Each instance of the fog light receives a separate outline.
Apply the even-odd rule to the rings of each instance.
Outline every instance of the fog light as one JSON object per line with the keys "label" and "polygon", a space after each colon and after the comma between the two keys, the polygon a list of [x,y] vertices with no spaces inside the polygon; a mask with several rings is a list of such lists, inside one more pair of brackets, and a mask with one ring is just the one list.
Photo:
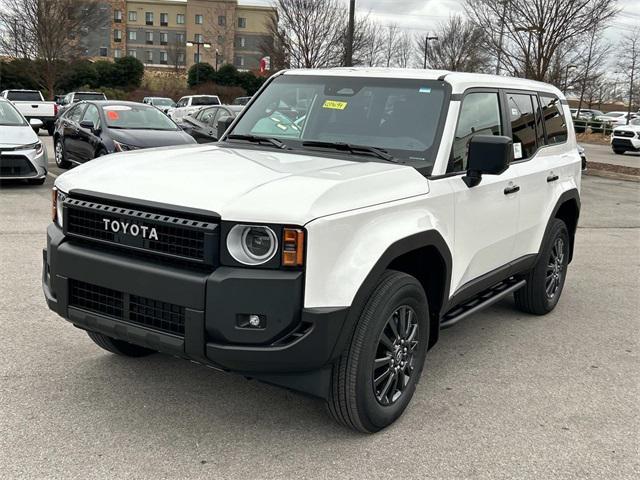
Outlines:
{"label": "fog light", "polygon": [[266,326],[266,318],[264,315],[254,314],[238,314],[236,324],[238,328],[255,329],[264,329]]}

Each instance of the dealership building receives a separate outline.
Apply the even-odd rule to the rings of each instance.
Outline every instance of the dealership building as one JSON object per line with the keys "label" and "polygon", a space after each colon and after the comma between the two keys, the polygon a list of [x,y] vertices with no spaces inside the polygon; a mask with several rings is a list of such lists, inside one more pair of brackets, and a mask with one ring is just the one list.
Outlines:
{"label": "dealership building", "polygon": [[101,5],[100,12],[102,18],[98,27],[83,31],[80,40],[86,56],[94,58],[109,58],[114,59],[129,55],[137,58],[147,66],[162,68],[187,68],[199,61],[209,63],[214,66],[231,63],[241,70],[257,69],[263,54],[262,45],[273,41],[268,26],[277,13],[274,8],[266,6],[239,5],[237,0],[111,0]]}

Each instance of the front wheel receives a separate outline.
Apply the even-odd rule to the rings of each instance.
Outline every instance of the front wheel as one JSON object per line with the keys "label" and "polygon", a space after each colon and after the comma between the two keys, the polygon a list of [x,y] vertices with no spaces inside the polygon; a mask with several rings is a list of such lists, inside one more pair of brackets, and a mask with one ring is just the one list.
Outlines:
{"label": "front wheel", "polygon": [[384,274],[365,306],[358,321],[350,344],[333,368],[330,397],[328,403],[329,412],[338,422],[350,428],[366,433],[372,433],[387,427],[400,417],[410,402],[421,374],[429,340],[429,315],[427,298],[421,285],[413,276],[390,270]]}
{"label": "front wheel", "polygon": [[553,310],[557,304],[561,295],[565,281],[570,252],[570,237],[566,225],[562,220],[555,218],[552,222],[548,235],[545,237],[542,249],[535,265],[527,274],[525,278],[527,282],[525,286],[514,293],[516,305],[522,311],[538,315],[543,315]]}
{"label": "front wheel", "polygon": [[621,155],[625,153],[625,150],[623,149],[613,149],[614,154]]}
{"label": "front wheel", "polygon": [[55,161],[57,166],[62,169],[66,169],[70,168],[71,164],[67,159],[66,161],[66,155],[64,147],[63,140],[59,138],[55,143]]}
{"label": "front wheel", "polygon": [[152,350],[126,342],[95,332],[87,331],[88,336],[90,337],[92,341],[105,350],[119,355],[131,357],[141,357],[150,355],[157,352]]}

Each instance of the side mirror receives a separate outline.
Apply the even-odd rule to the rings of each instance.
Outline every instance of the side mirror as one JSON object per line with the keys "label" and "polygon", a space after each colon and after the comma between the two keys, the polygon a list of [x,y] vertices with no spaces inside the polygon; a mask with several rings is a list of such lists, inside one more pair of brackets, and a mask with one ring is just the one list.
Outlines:
{"label": "side mirror", "polygon": [[499,175],[508,169],[509,165],[513,160],[513,142],[511,138],[504,136],[482,135],[475,135],[469,142],[467,175],[462,178],[466,185],[471,188],[479,184],[483,174],[494,175]]}
{"label": "side mirror", "polygon": [[96,128],[94,122],[90,120],[82,120],[79,125],[80,125],[81,128],[87,129],[92,131],[92,132],[96,130]]}
{"label": "side mirror", "polygon": [[36,132],[45,125],[43,123],[40,119],[33,118],[29,120],[30,127],[31,126]]}
{"label": "side mirror", "polygon": [[228,116],[224,116],[219,119],[217,125],[217,139],[220,139],[228,129],[234,121],[234,117]]}

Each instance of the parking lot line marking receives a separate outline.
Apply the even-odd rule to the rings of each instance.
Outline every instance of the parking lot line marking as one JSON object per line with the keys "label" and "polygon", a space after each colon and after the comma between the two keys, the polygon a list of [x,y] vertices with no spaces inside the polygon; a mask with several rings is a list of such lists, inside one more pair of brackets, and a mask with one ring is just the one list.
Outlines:
{"label": "parking lot line marking", "polygon": [[48,175],[55,179],[56,178],[60,175],[57,175],[50,172],[48,172],[47,175]]}

